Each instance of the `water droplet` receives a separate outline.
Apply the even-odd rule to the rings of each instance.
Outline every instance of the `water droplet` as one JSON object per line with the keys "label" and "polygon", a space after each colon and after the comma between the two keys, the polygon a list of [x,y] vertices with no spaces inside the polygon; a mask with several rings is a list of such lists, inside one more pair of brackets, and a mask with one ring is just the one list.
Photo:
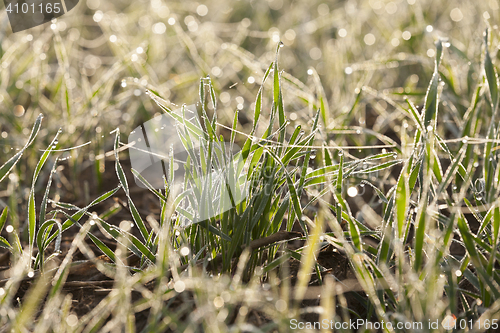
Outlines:
{"label": "water droplet", "polygon": [[358,191],[356,187],[353,186],[348,188],[347,193],[349,197],[354,197],[358,195]]}
{"label": "water droplet", "polygon": [[480,193],[484,191],[485,187],[485,180],[482,178],[480,178],[476,180],[474,186],[476,191],[476,195],[480,195]]}
{"label": "water droplet", "polygon": [[343,150],[339,150],[338,155],[339,156],[343,156],[344,154]]}

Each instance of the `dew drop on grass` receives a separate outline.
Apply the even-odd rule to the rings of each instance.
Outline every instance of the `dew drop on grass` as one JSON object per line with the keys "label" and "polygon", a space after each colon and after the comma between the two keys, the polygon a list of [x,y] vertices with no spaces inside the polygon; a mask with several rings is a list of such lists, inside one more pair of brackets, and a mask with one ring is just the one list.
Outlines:
{"label": "dew drop on grass", "polygon": [[348,188],[347,193],[349,197],[354,197],[358,195],[358,191],[356,187],[352,186]]}
{"label": "dew drop on grass", "polygon": [[343,156],[344,154],[343,150],[339,150],[338,155],[339,156]]}
{"label": "dew drop on grass", "polygon": [[186,256],[189,255],[190,251],[191,250],[187,247],[183,247],[180,249],[180,253],[182,256]]}

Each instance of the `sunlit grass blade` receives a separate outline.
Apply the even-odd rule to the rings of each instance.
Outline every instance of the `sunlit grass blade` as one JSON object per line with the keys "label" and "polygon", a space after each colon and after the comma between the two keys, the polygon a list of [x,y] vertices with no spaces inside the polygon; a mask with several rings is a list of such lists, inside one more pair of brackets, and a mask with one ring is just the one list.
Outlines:
{"label": "sunlit grass blade", "polygon": [[439,104],[438,99],[439,70],[439,65],[441,61],[443,48],[441,39],[436,42],[436,55],[434,72],[426,94],[424,107],[423,112],[424,125],[426,129],[430,124],[432,119],[434,121],[437,116],[438,104]]}
{"label": "sunlit grass blade", "polygon": [[396,188],[395,210],[396,224],[397,237],[403,237],[403,229],[406,218],[408,212],[409,196],[409,188],[407,171],[406,170],[407,166],[405,165],[400,173]]}
{"label": "sunlit grass blade", "polygon": [[5,207],[3,210],[1,215],[0,216],[0,233],[3,229],[3,227],[4,227],[8,217],[8,207]]}
{"label": "sunlit grass blade", "polygon": [[28,201],[28,216],[29,246],[29,250],[30,256],[33,251],[33,247],[36,234],[36,220],[35,197],[35,184],[37,180],[41,170],[46,161],[55,147],[59,132],[54,138],[40,159],[36,167],[33,177],[32,184]]}
{"label": "sunlit grass blade", "polygon": [[[484,44],[485,48],[484,67],[485,73],[490,94],[491,101],[491,105],[494,116],[496,113],[496,108],[498,107],[499,89],[498,75],[496,70],[494,66],[489,52],[488,41],[489,30],[487,28],[484,33]],[[495,119],[493,115],[493,120]]]}
{"label": "sunlit grass blade", "polygon": [[147,240],[149,234],[143,221],[137,209],[130,196],[128,184],[125,174],[121,165],[119,161],[118,153],[120,138],[120,133],[117,128],[116,132],[114,144],[115,160],[115,170],[121,185],[125,192],[127,196],[130,211],[132,215],[134,222],[138,226],[142,236],[144,240]]}
{"label": "sunlit grass blade", "polygon": [[316,90],[317,97],[319,101],[319,108],[322,120],[325,125],[325,126],[329,126],[329,118],[330,114],[328,101],[320,78],[317,72],[313,67],[308,70],[312,71],[312,75],[314,82]]}
{"label": "sunlit grass blade", "polygon": [[[68,217],[66,221],[62,223],[62,230],[63,232],[71,227],[82,218],[89,209],[94,206],[100,203],[113,196],[122,186],[118,186],[118,187],[103,194],[94,200],[87,206],[78,210],[77,212],[72,215]],[[57,237],[59,236],[59,230],[56,230],[54,234],[47,238],[45,242],[44,247],[45,248]],[[55,202],[56,206],[59,205]]]}
{"label": "sunlit grass blade", "polygon": [[4,164],[0,168],[0,182],[5,178],[14,167],[20,159],[25,151],[31,144],[34,140],[38,133],[39,132],[43,116],[44,115],[40,114],[35,121],[29,138],[27,142],[24,147]]}

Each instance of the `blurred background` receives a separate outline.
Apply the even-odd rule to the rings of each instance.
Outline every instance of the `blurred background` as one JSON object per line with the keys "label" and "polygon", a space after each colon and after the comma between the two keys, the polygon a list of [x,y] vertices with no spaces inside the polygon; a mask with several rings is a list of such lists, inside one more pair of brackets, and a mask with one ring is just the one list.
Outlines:
{"label": "blurred background", "polygon": [[[73,200],[79,199],[103,187],[106,166],[103,155],[112,149],[113,130],[118,127],[125,138],[132,129],[161,111],[145,94],[146,88],[155,91],[174,107],[198,102],[200,78],[210,75],[217,94],[217,111],[219,122],[230,124],[236,110],[240,110],[238,129],[248,133],[251,126],[255,98],[265,72],[275,58],[278,44],[283,43],[279,57],[279,66],[283,73],[283,93],[286,115],[290,121],[307,127],[323,99],[327,111],[323,118],[324,130],[318,140],[330,145],[372,145],[381,143],[374,135],[336,136],[334,129],[366,128],[396,140],[405,116],[394,106],[408,96],[417,105],[421,105],[433,70],[435,53],[435,41],[439,38],[447,38],[442,70],[444,111],[440,111],[441,134],[448,138],[461,137],[460,119],[466,111],[482,69],[483,33],[488,26],[492,29],[492,45],[498,45],[499,4],[496,0],[476,1],[379,0],[337,1],[174,1],[151,0],[123,1],[81,0],[75,8],[65,15],[39,27],[13,34],[3,7],[0,18],[0,166],[25,144],[37,115],[43,112],[44,118],[39,137],[8,179],[0,184],[0,200],[10,200],[11,209],[26,200],[31,184],[31,172],[43,151],[50,143],[58,129],[62,129],[58,144],[67,171],[57,187]],[[271,102],[265,100],[262,121],[269,115]],[[87,185],[81,186],[82,173],[89,173]],[[266,94],[272,94],[271,82],[267,82]],[[489,52],[498,61],[498,48]]]}

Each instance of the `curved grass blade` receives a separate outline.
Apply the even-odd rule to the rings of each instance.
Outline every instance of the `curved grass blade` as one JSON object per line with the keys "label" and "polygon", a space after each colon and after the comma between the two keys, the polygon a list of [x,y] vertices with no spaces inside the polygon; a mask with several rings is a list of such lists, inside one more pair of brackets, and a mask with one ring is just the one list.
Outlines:
{"label": "curved grass blade", "polygon": [[134,221],[137,226],[138,226],[142,236],[145,241],[149,238],[149,234],[145,225],[143,221],[130,196],[130,194],[127,180],[124,172],[119,161],[118,153],[120,137],[120,132],[117,128],[114,145],[115,161],[115,167],[116,173],[121,184],[125,192],[128,199],[129,207],[131,213]]}
{"label": "curved grass blade", "polygon": [[30,135],[28,141],[24,147],[16,154],[3,165],[0,168],[0,183],[14,167],[21,157],[29,145],[33,142],[39,131],[43,117],[43,114],[39,114],[35,122]]}
{"label": "curved grass blade", "polygon": [[35,184],[37,180],[41,170],[46,161],[55,147],[55,143],[57,139],[60,132],[58,132],[40,159],[36,167],[33,177],[31,189],[28,202],[28,224],[29,246],[30,257],[32,255],[34,242],[36,233],[35,234],[36,226],[36,218],[35,199],[34,195],[35,191]]}
{"label": "curved grass blade", "polygon": [[5,224],[7,220],[8,214],[8,207],[9,206],[5,207],[0,216],[0,232],[2,231]]}
{"label": "curved grass blade", "polygon": [[10,244],[4,237],[0,236],[0,247],[6,248],[8,249],[12,249],[12,246]]}
{"label": "curved grass blade", "polygon": [[[121,187],[120,185],[114,189],[107,192],[97,198],[88,205],[77,212],[70,216],[63,212],[61,212],[67,216],[67,220],[62,224],[62,230],[63,232],[68,229],[75,224],[81,219],[90,208],[102,202],[115,194]],[[48,238],[43,246],[45,248],[58,236],[59,232],[58,230]],[[57,202],[55,206],[58,206]]]}
{"label": "curved grass blade", "polygon": [[437,115],[438,105],[438,94],[439,72],[439,66],[442,56],[442,50],[443,48],[441,39],[436,42],[436,55],[434,72],[425,97],[425,101],[423,111],[424,125],[426,129],[431,124],[431,120],[435,119]]}

